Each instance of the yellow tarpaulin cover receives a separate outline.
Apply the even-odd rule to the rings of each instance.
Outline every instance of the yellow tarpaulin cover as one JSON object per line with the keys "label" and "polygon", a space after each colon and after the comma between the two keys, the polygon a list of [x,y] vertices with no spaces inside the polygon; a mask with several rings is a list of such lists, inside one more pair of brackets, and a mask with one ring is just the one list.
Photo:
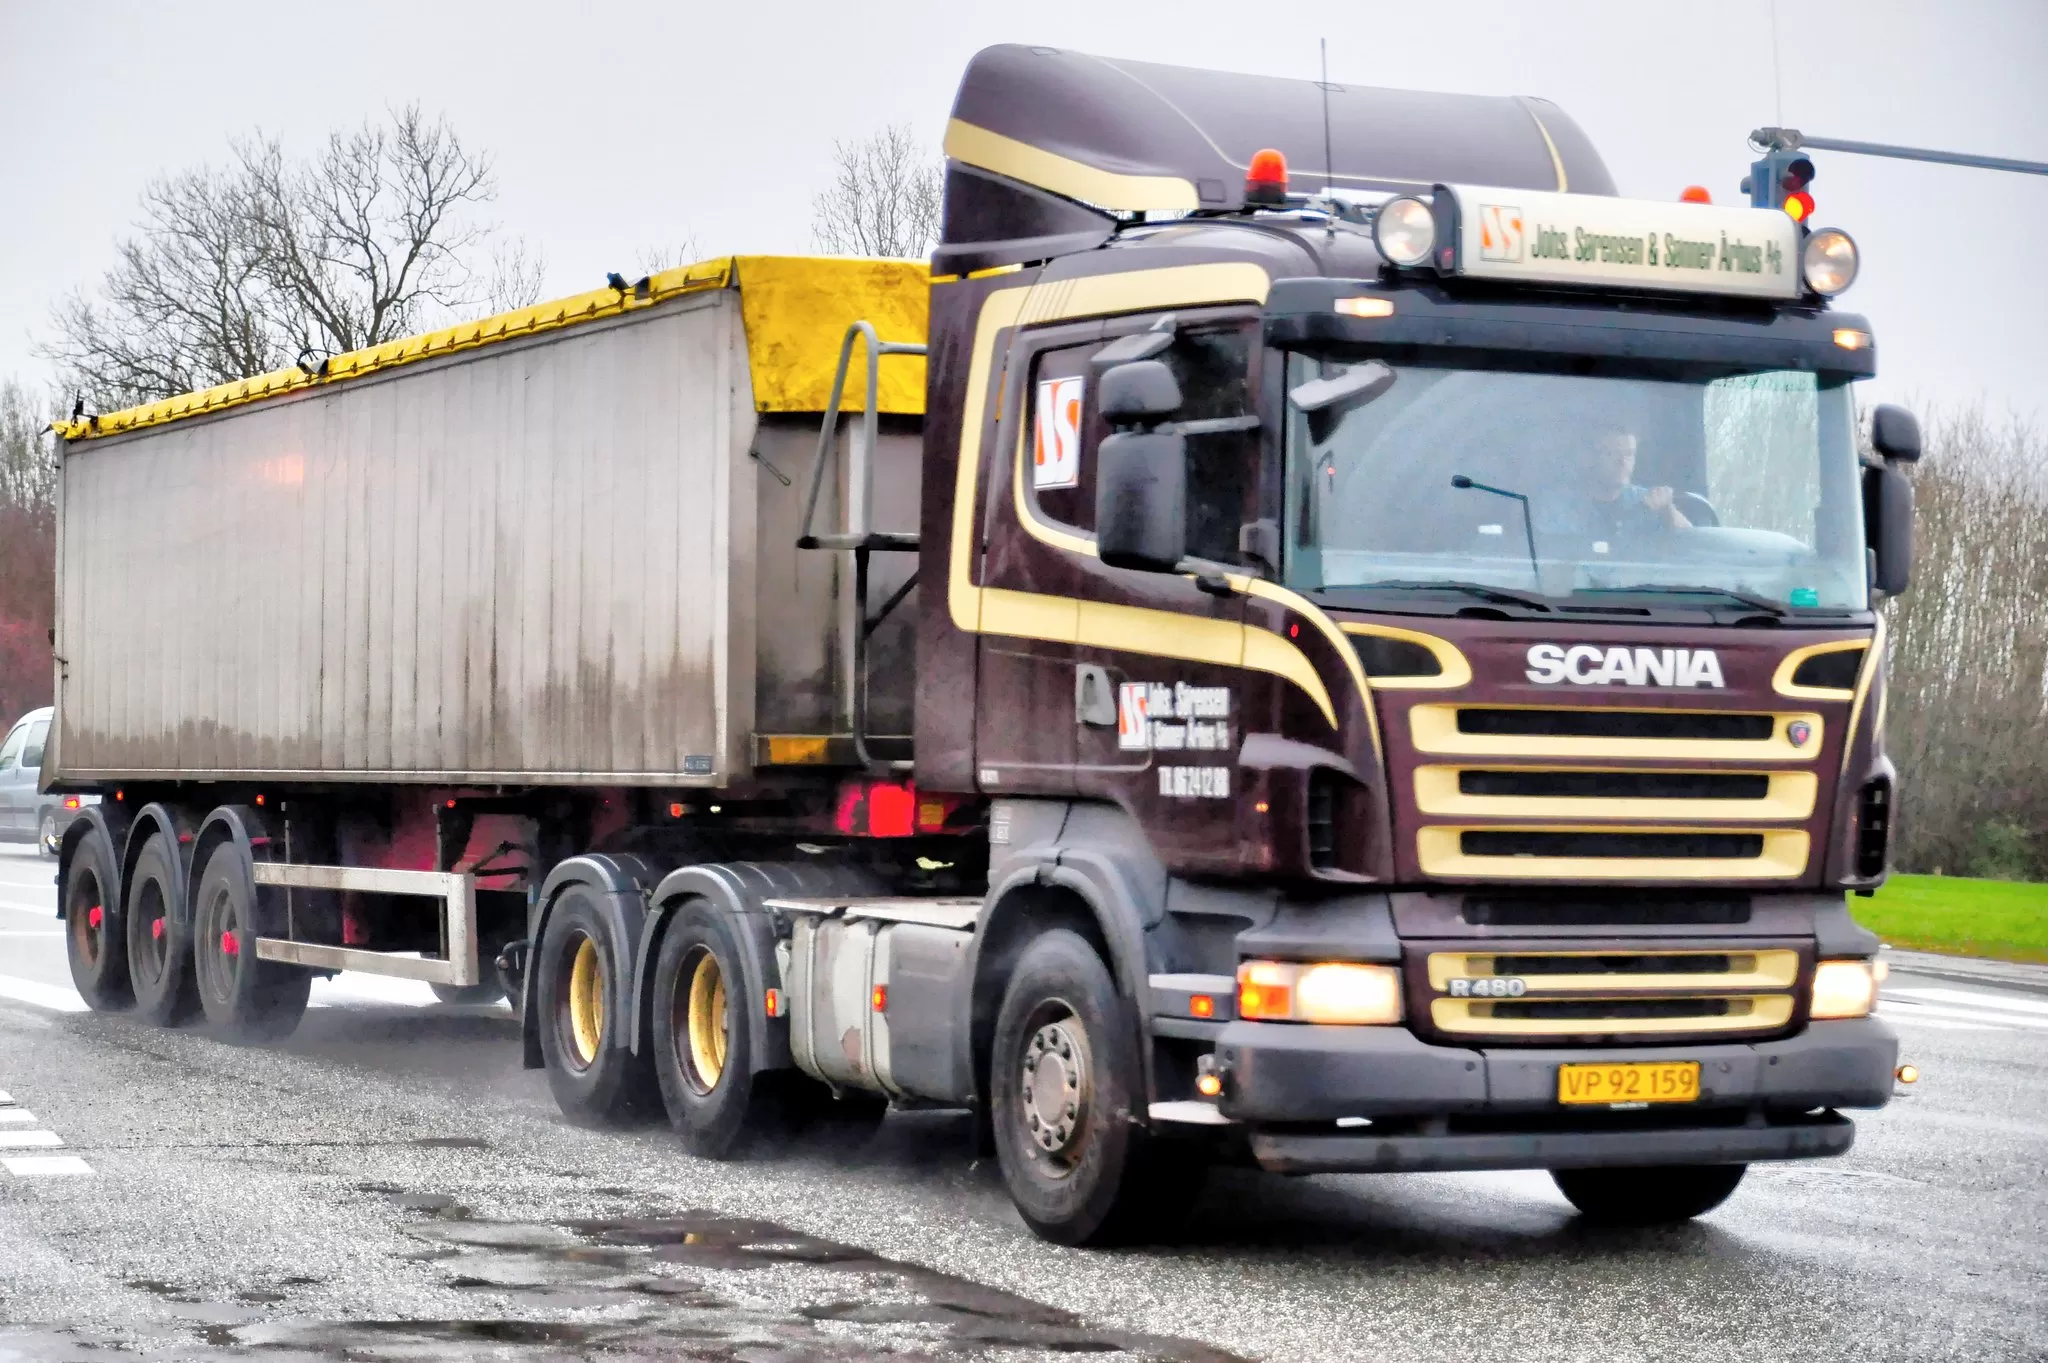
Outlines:
{"label": "yellow tarpaulin cover", "polygon": [[[645,289],[620,292],[606,288],[332,357],[315,373],[295,367],[84,420],[54,423],[65,440],[82,440],[208,414],[282,394],[340,383],[405,364],[648,308],[680,295],[736,285],[740,292],[756,406],[763,412],[823,412],[844,331],[855,320],[871,321],[884,341],[924,342],[928,316],[928,274],[922,262],[826,257],[726,256],[649,276]],[[879,409],[887,414],[922,414],[926,366],[920,357],[885,359],[880,371]],[[865,357],[856,349],[843,401],[858,407],[862,400]]]}

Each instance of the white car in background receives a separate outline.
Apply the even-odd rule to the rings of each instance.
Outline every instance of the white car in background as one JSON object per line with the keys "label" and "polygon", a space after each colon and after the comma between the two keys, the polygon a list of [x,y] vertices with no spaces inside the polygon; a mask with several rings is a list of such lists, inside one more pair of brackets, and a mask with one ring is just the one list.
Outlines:
{"label": "white car in background", "polygon": [[97,803],[97,796],[45,794],[39,791],[41,765],[54,711],[50,706],[31,711],[15,722],[0,745],[0,842],[35,842],[45,856],[56,856],[63,831],[77,811],[87,803]]}

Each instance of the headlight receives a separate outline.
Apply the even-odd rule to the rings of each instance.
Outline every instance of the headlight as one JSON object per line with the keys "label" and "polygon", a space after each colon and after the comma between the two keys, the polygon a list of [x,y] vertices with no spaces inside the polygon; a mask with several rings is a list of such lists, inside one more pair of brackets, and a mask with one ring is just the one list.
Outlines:
{"label": "headlight", "polygon": [[1389,200],[1382,205],[1375,217],[1373,229],[1374,241],[1381,255],[1392,264],[1403,267],[1416,266],[1427,262],[1435,245],[1436,229],[1434,215],[1430,206],[1417,198],[1403,196]]}
{"label": "headlight", "polygon": [[1803,250],[1803,274],[1808,287],[1816,293],[1826,296],[1838,295],[1853,283],[1858,271],[1859,260],[1857,247],[1849,235],[1839,229],[1827,228],[1815,231],[1807,237]]}
{"label": "headlight", "polygon": [[1818,963],[1813,980],[1810,1017],[1817,1020],[1858,1018],[1868,1016],[1876,1004],[1880,974],[1870,960],[1830,960]]}
{"label": "headlight", "polygon": [[1400,973],[1396,967],[1350,963],[1303,964],[1267,961],[1244,962],[1238,970],[1238,1014],[1243,1019],[1353,1025],[1391,1025],[1401,1021],[1403,1014]]}

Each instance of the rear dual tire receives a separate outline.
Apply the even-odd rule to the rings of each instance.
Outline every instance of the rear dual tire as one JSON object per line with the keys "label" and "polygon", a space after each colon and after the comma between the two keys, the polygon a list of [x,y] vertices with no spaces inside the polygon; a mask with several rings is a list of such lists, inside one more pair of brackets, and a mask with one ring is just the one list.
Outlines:
{"label": "rear dual tire", "polygon": [[646,1055],[631,1050],[630,1019],[615,1002],[627,992],[619,987],[627,964],[619,959],[592,890],[572,884],[553,903],[537,954],[536,1004],[539,1040],[551,1090],[563,1115],[582,1125],[607,1125],[632,1121],[650,1114],[654,1106],[654,1079]]}
{"label": "rear dual tire", "polygon": [[62,896],[67,958],[74,985],[85,1003],[95,1012],[123,1011],[133,1004],[122,910],[116,890],[118,884],[117,863],[110,842],[97,826],[92,826],[76,843],[63,877]]}
{"label": "rear dual tire", "polygon": [[192,911],[197,994],[209,1025],[226,1039],[243,1045],[278,1041],[295,1030],[303,1016],[309,996],[311,973],[302,968],[257,957],[258,936],[283,936],[283,923],[275,922],[269,901],[256,890],[246,854],[231,840],[217,844],[207,858]]}
{"label": "rear dual tire", "polygon": [[143,1020],[160,1027],[182,1026],[202,1011],[195,974],[190,915],[174,911],[182,898],[183,867],[167,835],[158,831],[147,840],[131,872],[126,891],[126,951],[136,1014]]}

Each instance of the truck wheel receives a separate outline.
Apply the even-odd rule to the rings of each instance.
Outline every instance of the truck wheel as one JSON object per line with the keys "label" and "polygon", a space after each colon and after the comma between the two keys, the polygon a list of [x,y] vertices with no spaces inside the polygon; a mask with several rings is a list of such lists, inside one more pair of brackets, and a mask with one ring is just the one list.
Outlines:
{"label": "truck wheel", "polygon": [[127,954],[137,1014],[160,1028],[180,1025],[200,1013],[190,927],[178,923],[170,910],[177,896],[180,874],[178,859],[164,833],[160,831],[148,838],[131,874],[126,892],[128,901],[125,913]]}
{"label": "truck wheel", "polygon": [[1590,1223],[1618,1226],[1647,1226],[1676,1223],[1697,1217],[1721,1205],[1734,1191],[1747,1171],[1745,1164],[1563,1169],[1550,1171],[1556,1186]]}
{"label": "truck wheel", "polygon": [[616,1016],[612,1001],[623,964],[614,959],[606,929],[590,890],[573,884],[558,897],[549,915],[538,953],[538,1033],[550,1087],[564,1116],[584,1124],[620,1123],[650,1110],[654,1086],[646,1055],[631,1051],[628,1036],[614,1036],[617,1028],[631,1026],[628,1018]]}
{"label": "truck wheel", "polygon": [[746,985],[739,951],[724,923],[700,902],[684,904],[664,934],[653,977],[654,1062],[665,1109],[686,1150],[701,1157],[722,1159],[737,1153],[771,1125],[779,1076],[755,1073],[743,1001],[754,993]]}
{"label": "truck wheel", "polygon": [[996,1020],[989,1074],[993,1134],[1006,1185],[1022,1217],[1038,1235],[1059,1243],[1078,1245],[1115,1242],[1158,1230],[1168,1196],[1185,1206],[1195,1190],[1178,1180],[1181,1174],[1198,1173],[1198,1165],[1149,1135],[1132,1117],[1142,1103],[1143,1083],[1134,1022],[1103,961],[1081,936],[1058,928],[1041,935],[1026,949],[1013,971]]}
{"label": "truck wheel", "polygon": [[312,974],[304,969],[256,957],[256,940],[269,926],[241,849],[229,840],[216,844],[205,864],[193,910],[195,972],[200,1000],[208,1022],[229,1040],[243,1045],[269,1042],[288,1036],[299,1024],[307,1004]]}
{"label": "truck wheel", "polygon": [[116,884],[114,849],[96,824],[76,843],[62,888],[67,956],[75,988],[91,1010],[103,1012],[123,1010],[133,1002],[119,905],[113,889]]}

